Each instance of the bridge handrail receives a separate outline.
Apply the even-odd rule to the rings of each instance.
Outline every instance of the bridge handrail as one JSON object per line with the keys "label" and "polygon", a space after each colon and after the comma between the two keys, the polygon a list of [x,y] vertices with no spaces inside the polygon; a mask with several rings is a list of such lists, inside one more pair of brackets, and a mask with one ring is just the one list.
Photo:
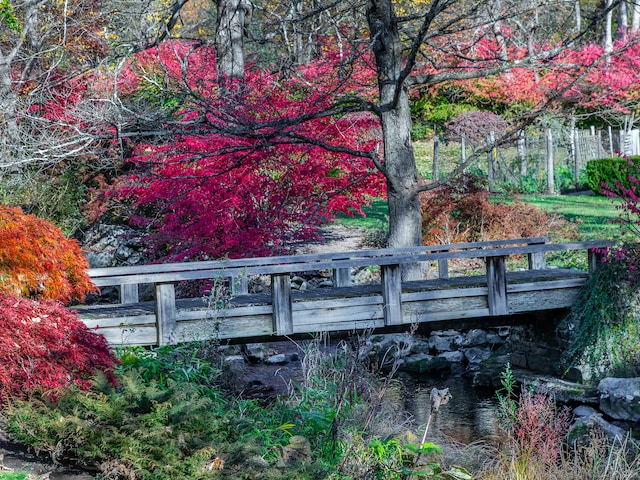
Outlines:
{"label": "bridge handrail", "polygon": [[[303,255],[189,263],[110,268],[89,271],[96,286],[119,285],[122,304],[134,304],[138,302],[138,285],[148,283],[155,284],[154,314],[158,345],[171,343],[177,327],[178,310],[174,283],[183,280],[230,278],[234,280],[256,274],[267,274],[271,276],[271,301],[272,331],[280,337],[294,334],[293,308],[290,275],[306,271],[334,269],[346,272],[352,267],[381,266],[381,287],[384,322],[385,327],[404,324],[402,309],[403,298],[402,265],[437,260],[440,268],[449,260],[456,258],[484,258],[486,268],[487,314],[491,316],[507,315],[509,311],[506,266],[506,257],[513,255],[526,254],[530,256],[529,268],[533,270],[545,268],[544,255],[549,252],[568,250],[587,250],[590,271],[596,268],[600,249],[612,246],[612,241],[593,241],[562,243],[538,243],[547,238],[535,237],[518,240],[418,247],[406,249],[387,249],[312,255]],[[240,293],[247,293],[245,284]],[[345,286],[339,282],[333,284],[338,287]]]}
{"label": "bridge handrail", "polygon": [[[221,277],[234,277],[258,274],[273,274],[298,273],[307,271],[372,266],[394,265],[460,258],[475,258],[508,256],[522,254],[531,254],[565,250],[590,250],[611,247],[615,242],[603,240],[565,243],[547,243],[491,248],[487,248],[497,245],[492,242],[477,242],[470,244],[457,244],[396,249],[387,249],[333,253],[329,254],[312,254],[198,262],[186,262],[178,264],[168,264],[90,269],[89,273],[96,286],[108,286],[134,284],[172,282]],[[512,244],[525,243],[522,238],[509,242]]]}

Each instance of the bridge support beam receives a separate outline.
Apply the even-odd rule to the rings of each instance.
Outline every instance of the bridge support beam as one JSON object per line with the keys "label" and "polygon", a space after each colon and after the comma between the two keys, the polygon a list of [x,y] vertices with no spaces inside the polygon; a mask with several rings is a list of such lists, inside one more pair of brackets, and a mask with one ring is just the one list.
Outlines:
{"label": "bridge support beam", "polygon": [[395,325],[400,325],[403,323],[402,314],[402,304],[401,295],[402,291],[401,272],[401,265],[383,265],[381,268],[382,282],[384,321],[386,326]]}
{"label": "bridge support beam", "polygon": [[157,340],[158,346],[167,345],[172,343],[176,325],[176,312],[175,291],[174,284],[170,283],[156,283],[155,288],[156,320],[157,324]]}
{"label": "bridge support beam", "polygon": [[507,291],[506,272],[506,266],[505,257],[500,256],[494,257],[485,257],[487,281],[488,293],[488,304],[490,316],[508,315]]}
{"label": "bridge support beam", "polygon": [[288,274],[275,274],[271,275],[272,302],[273,314],[273,330],[278,336],[290,335],[294,333],[293,324],[292,302],[291,293],[290,275]]}

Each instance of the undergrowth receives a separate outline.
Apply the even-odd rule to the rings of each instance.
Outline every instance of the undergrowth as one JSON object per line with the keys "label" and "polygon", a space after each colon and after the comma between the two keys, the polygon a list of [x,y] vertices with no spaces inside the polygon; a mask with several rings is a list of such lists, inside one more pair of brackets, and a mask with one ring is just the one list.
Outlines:
{"label": "undergrowth", "polygon": [[63,390],[55,400],[35,394],[26,399],[13,399],[3,412],[8,430],[16,439],[57,462],[71,462],[86,469],[98,471],[100,479],[155,480],[185,478],[197,480],[209,478],[230,479],[342,479],[471,478],[467,476],[447,477],[445,473],[467,475],[462,467],[443,467],[438,462],[439,447],[424,439],[420,443],[401,414],[399,386],[390,374],[383,378],[365,367],[358,342],[340,345],[335,355],[324,354],[318,341],[305,346],[303,382],[291,385],[289,394],[277,398],[266,406],[255,400],[236,397],[221,388],[221,372],[216,359],[208,358],[211,348],[201,344],[153,349],[133,348],[120,351],[121,364],[118,368],[118,386],[99,376],[94,379],[93,387],[86,391],[74,387]]}
{"label": "undergrowth", "polygon": [[566,336],[568,345],[564,357],[564,361],[566,369],[576,366],[580,367],[585,381],[596,382],[605,376],[633,377],[640,374],[640,325],[637,313],[640,295],[640,285],[637,272],[629,270],[628,263],[611,258],[606,262],[601,263],[583,288],[572,310],[560,326],[560,331]]}

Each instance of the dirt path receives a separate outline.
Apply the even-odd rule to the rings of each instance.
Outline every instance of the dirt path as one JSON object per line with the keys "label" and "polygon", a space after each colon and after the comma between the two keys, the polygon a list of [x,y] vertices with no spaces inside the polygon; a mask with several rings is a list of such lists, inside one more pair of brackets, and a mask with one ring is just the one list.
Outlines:
{"label": "dirt path", "polygon": [[353,227],[349,227],[337,224],[330,224],[319,229],[320,240],[307,241],[295,249],[295,253],[302,254],[325,253],[360,250],[366,248],[364,237],[364,232],[361,228]]}

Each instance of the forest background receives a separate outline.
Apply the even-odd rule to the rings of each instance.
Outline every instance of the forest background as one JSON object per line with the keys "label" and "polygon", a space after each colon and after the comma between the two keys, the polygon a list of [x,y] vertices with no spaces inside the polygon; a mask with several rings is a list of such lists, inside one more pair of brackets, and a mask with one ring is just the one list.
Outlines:
{"label": "forest background", "polygon": [[[44,0],[19,3],[3,0],[0,4],[0,95],[2,140],[0,162],[0,196],[2,201],[56,222],[67,234],[78,235],[93,221],[127,223],[146,232],[150,257],[159,261],[260,255],[282,251],[295,240],[312,237],[317,226],[339,212],[356,213],[373,198],[386,198],[389,209],[388,246],[421,244],[425,202],[419,202],[422,192],[439,187],[499,146],[515,145],[520,133],[554,125],[611,126],[627,131],[633,129],[638,97],[638,6],[625,1],[527,2],[497,0],[470,2],[456,0],[395,2],[389,0],[320,2],[174,1],[100,1],[57,2]],[[445,178],[424,179],[417,171],[413,140],[442,133],[464,137],[468,151]]]}

